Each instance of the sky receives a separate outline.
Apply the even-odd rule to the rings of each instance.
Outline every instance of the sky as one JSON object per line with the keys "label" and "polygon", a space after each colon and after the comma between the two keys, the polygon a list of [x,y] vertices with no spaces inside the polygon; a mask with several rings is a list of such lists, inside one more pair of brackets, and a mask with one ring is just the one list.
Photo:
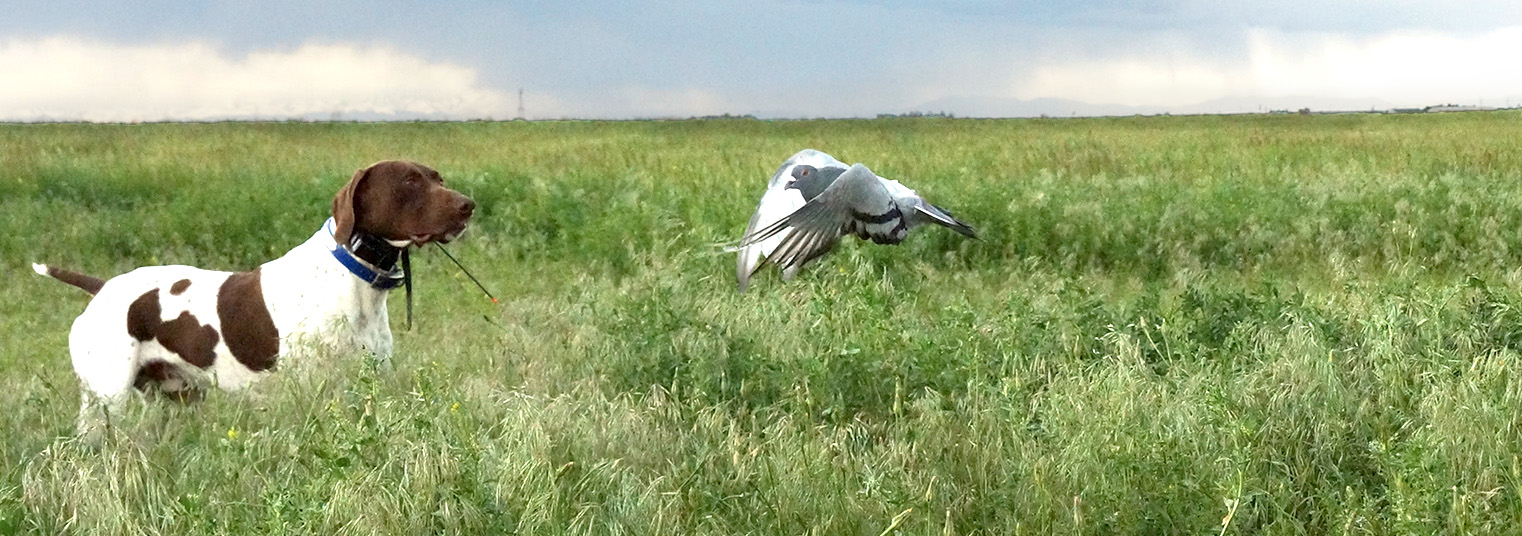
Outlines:
{"label": "sky", "polygon": [[962,116],[1106,115],[1140,113],[1233,113],[1284,109],[1367,110],[1447,104],[1510,106],[1522,104],[1522,1],[1352,0],[1209,1],[1085,0],[802,1],[736,0],[641,2],[590,0],[547,2],[483,1],[228,1],[142,0],[130,2],[0,0],[0,121],[197,121],[227,119],[510,119],[518,116],[520,92],[526,119],[630,119],[734,114],[772,118],[869,117],[885,113],[942,112]]}

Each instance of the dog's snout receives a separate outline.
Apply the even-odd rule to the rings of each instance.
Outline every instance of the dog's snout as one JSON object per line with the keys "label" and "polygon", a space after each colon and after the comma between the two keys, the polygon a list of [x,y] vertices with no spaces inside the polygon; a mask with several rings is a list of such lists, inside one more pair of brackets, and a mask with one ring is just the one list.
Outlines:
{"label": "dog's snout", "polygon": [[458,206],[458,213],[464,217],[468,217],[472,216],[476,205],[474,201],[468,198],[462,197]]}

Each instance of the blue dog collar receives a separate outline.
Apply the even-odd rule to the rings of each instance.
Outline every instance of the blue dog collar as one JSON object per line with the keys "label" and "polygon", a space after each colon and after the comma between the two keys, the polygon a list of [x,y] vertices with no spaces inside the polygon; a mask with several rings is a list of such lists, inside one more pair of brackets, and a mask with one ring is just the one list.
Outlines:
{"label": "blue dog collar", "polygon": [[[332,249],[330,251],[334,258],[352,274],[378,290],[389,290],[402,285],[406,273],[400,269],[384,272],[377,270],[364,261],[354,256],[346,245],[339,244],[334,240]],[[324,224],[323,229],[329,237],[333,238],[335,223],[330,217]]]}

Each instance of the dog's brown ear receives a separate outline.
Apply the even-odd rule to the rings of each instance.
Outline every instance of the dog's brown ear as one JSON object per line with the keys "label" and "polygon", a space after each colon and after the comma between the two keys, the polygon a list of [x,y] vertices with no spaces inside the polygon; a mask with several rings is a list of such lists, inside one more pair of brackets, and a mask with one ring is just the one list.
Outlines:
{"label": "dog's brown ear", "polygon": [[339,245],[348,245],[351,239],[355,223],[354,199],[360,183],[365,179],[369,172],[375,166],[371,166],[357,170],[348,183],[336,194],[333,202],[332,215],[335,222],[334,239]]}

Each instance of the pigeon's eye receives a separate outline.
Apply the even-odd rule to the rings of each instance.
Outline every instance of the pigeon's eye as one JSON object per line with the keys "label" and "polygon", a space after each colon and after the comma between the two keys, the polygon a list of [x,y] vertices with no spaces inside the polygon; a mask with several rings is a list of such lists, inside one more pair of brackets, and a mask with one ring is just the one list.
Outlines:
{"label": "pigeon's eye", "polygon": [[810,170],[806,168],[802,169],[800,169],[799,175],[802,176],[807,176],[810,172]]}

